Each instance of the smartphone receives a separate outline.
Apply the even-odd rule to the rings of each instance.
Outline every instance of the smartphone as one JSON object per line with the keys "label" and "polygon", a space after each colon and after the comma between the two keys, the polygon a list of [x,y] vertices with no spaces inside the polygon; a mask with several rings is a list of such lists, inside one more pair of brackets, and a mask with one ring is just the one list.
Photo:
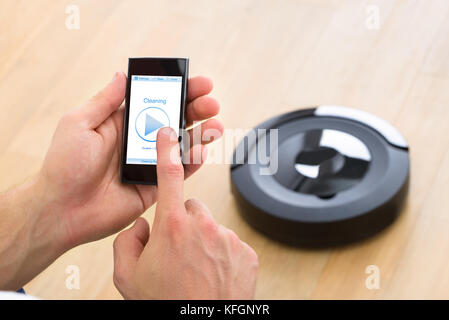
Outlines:
{"label": "smartphone", "polygon": [[185,103],[187,92],[188,68],[188,58],[129,58],[124,120],[121,165],[121,181],[125,183],[136,184],[157,185],[156,167],[157,163],[156,139],[159,128],[170,126],[177,132],[182,153],[182,131],[185,127]]}

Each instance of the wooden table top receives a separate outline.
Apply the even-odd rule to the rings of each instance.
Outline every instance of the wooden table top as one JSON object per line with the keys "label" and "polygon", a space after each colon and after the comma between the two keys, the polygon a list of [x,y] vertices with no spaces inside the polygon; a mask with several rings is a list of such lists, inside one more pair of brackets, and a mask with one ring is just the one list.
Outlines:
{"label": "wooden table top", "polygon": [[[445,0],[375,0],[284,0],[174,1],[122,0],[30,1],[2,0],[0,4],[0,191],[20,183],[39,169],[58,120],[64,112],[84,102],[112,78],[115,71],[126,71],[128,56],[189,56],[191,75],[206,75],[214,80],[213,96],[222,104],[220,118],[228,129],[248,129],[271,116],[311,105],[324,104],[346,105],[370,112],[394,124],[409,141],[411,156],[411,182],[407,205],[394,225],[372,239],[346,247],[321,250],[308,250],[283,246],[255,232],[239,216],[234,198],[230,191],[229,168],[227,164],[208,164],[186,183],[186,198],[195,197],[206,203],[218,222],[232,229],[259,253],[260,269],[256,299],[291,299],[348,298],[363,299],[418,298],[449,298],[449,292],[449,186],[449,2]],[[120,297],[112,282],[112,237],[76,248],[67,253],[25,287],[29,294],[48,299],[112,299]],[[80,290],[67,290],[66,281],[71,264],[80,267]],[[367,268],[370,264],[379,267],[380,285],[378,289],[366,288]],[[75,25],[69,16],[79,8],[80,29],[69,29]],[[224,144],[216,143],[209,152],[219,152]],[[151,221],[154,207],[143,215]]]}

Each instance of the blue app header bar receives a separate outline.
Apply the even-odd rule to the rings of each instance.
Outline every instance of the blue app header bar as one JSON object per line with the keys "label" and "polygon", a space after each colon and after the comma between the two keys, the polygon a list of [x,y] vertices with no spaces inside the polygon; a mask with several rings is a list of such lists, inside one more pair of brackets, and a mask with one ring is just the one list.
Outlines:
{"label": "blue app header bar", "polygon": [[145,81],[164,82],[180,82],[182,81],[182,77],[174,76],[157,76],[139,75],[134,75],[132,78],[133,81]]}

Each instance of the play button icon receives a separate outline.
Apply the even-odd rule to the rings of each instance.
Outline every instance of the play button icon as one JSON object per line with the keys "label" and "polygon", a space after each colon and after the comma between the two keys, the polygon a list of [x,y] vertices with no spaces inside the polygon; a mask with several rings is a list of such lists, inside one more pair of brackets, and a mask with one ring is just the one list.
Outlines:
{"label": "play button icon", "polygon": [[155,119],[148,114],[146,114],[145,131],[145,136],[160,128],[164,126],[164,124]]}
{"label": "play button icon", "polygon": [[136,119],[135,126],[136,131],[139,137],[144,140],[150,142],[155,142],[158,130],[159,129],[166,126],[170,126],[170,124],[168,116],[164,110],[160,108],[156,107],[148,107],[150,108],[143,109],[138,115]]}

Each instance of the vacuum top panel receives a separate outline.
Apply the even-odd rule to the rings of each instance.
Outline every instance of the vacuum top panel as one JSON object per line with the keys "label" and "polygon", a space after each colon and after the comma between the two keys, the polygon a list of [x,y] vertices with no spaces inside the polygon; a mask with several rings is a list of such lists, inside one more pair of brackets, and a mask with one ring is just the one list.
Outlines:
{"label": "vacuum top panel", "polygon": [[392,125],[369,113],[345,107],[331,106],[320,106],[316,108],[299,110],[272,118],[251,130],[236,148],[231,169],[233,189],[242,207],[242,215],[257,229],[276,238],[297,243],[325,243],[330,244],[349,241],[375,233],[393,221],[405,196],[408,183],[409,169],[408,147],[404,138]]}

